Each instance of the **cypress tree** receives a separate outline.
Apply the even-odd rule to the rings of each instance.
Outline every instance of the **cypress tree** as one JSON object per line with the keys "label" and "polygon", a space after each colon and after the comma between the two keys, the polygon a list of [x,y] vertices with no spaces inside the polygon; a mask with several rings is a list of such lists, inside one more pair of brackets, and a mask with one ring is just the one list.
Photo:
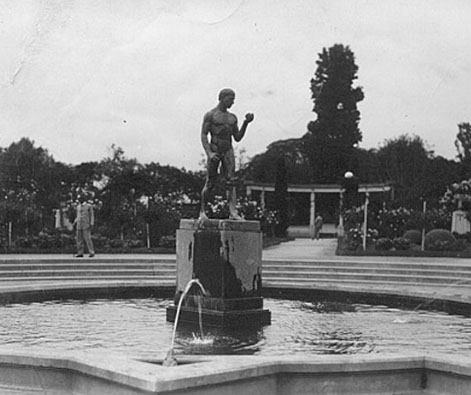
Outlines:
{"label": "cypress tree", "polygon": [[356,146],[363,139],[359,128],[360,114],[357,108],[357,103],[363,99],[364,95],[361,87],[353,87],[353,83],[357,76],[358,67],[355,63],[355,57],[349,47],[341,44],[336,44],[328,49],[324,48],[317,61],[317,69],[314,76],[311,80],[311,89],[314,106],[313,110],[317,115],[317,119],[308,123],[308,131],[303,138],[305,151],[310,160],[313,171],[314,182],[335,182],[348,170],[356,172],[355,162]]}

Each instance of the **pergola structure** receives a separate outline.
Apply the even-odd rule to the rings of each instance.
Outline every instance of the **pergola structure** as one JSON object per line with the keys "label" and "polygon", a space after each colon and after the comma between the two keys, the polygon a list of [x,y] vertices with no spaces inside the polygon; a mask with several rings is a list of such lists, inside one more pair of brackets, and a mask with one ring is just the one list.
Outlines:
{"label": "pergola structure", "polygon": [[[329,201],[334,203],[336,212],[339,213],[343,199],[344,189],[342,185],[338,184],[288,184],[288,191],[291,197],[300,194],[308,194],[309,198],[309,212],[308,233],[312,230],[317,213],[325,211],[319,205],[321,204],[320,199],[324,202]],[[365,184],[359,183],[358,193],[362,194],[366,197],[368,196],[373,199],[379,200],[383,202],[393,199],[394,190],[390,183],[377,183]],[[245,184],[247,195],[259,201],[264,210],[266,206],[267,194],[273,194],[275,190],[274,184],[268,183],[259,183],[248,180]],[[324,221],[326,228],[325,233],[337,233],[336,229],[338,217],[333,221],[331,216],[330,221]],[[303,224],[305,229],[307,224]],[[298,224],[291,224],[295,226]]]}

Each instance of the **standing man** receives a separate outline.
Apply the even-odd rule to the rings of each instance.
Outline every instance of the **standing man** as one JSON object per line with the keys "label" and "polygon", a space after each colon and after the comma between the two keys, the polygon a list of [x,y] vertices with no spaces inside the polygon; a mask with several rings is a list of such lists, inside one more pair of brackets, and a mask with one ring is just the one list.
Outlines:
{"label": "standing man", "polygon": [[[230,219],[239,220],[244,219],[237,213],[236,206],[235,175],[235,157],[232,145],[232,137],[237,143],[244,137],[248,124],[253,121],[254,117],[253,113],[247,113],[239,131],[237,117],[228,111],[235,101],[235,92],[231,89],[223,89],[218,95],[219,103],[215,108],[207,112],[204,117],[201,134],[201,139],[203,147],[207,155],[207,170],[206,181],[201,194],[201,205],[199,221],[201,223],[208,219],[205,211],[205,207],[210,197],[210,194],[214,188],[219,171],[219,167],[226,184],[227,197],[229,205]],[[208,133],[211,137],[211,141],[208,140]]]}
{"label": "standing man", "polygon": [[77,214],[74,223],[76,227],[77,255],[74,255],[79,258],[84,256],[84,242],[86,243],[89,254],[89,257],[93,257],[95,255],[93,245],[91,238],[91,229],[94,224],[94,214],[92,205],[86,201],[86,196],[82,195],[78,196]]}
{"label": "standing man", "polygon": [[320,234],[323,224],[323,219],[321,215],[317,215],[314,222],[314,232],[313,239],[319,240],[318,239],[320,238]]}

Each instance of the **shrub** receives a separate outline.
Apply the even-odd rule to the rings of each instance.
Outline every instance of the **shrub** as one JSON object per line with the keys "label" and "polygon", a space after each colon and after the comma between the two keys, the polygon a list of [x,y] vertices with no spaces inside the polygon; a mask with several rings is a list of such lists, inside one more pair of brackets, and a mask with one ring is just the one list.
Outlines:
{"label": "shrub", "polygon": [[362,239],[361,240],[362,235],[361,230],[357,228],[351,228],[347,230],[345,240],[345,246],[347,250],[351,250],[354,251],[360,248],[361,247]]}
{"label": "shrub", "polygon": [[134,239],[129,239],[125,241],[125,247],[130,248],[140,248],[144,247],[144,243],[142,240]]}
{"label": "shrub", "polygon": [[111,239],[110,242],[110,247],[115,248],[123,248],[124,246],[124,241],[118,238],[116,239]]}
{"label": "shrub", "polygon": [[375,246],[376,250],[387,251],[392,249],[393,247],[393,241],[389,238],[380,238],[376,241],[376,245]]}
{"label": "shrub", "polygon": [[403,237],[397,237],[393,239],[393,248],[397,250],[407,250],[410,248],[411,244],[409,240]]}
{"label": "shrub", "polygon": [[420,245],[422,241],[422,233],[418,230],[410,229],[412,230],[408,230],[404,233],[403,238],[409,240],[410,244]]}
{"label": "shrub", "polygon": [[96,249],[108,249],[110,246],[110,240],[108,237],[97,234],[99,235],[92,234],[92,240],[93,244]]}
{"label": "shrub", "polygon": [[457,239],[453,245],[452,248],[454,251],[464,251],[468,246],[466,240],[462,239]]}
{"label": "shrub", "polygon": [[426,234],[424,243],[425,245],[425,249],[435,251],[439,251],[452,250],[455,243],[456,239],[451,232],[445,229],[434,229]]}
{"label": "shrub", "polygon": [[[355,228],[351,228],[347,230],[346,234],[345,243],[345,247],[349,250],[353,251],[358,250],[362,247],[363,243],[363,229],[356,227]],[[376,241],[378,234],[377,230],[369,228],[368,227],[366,237],[366,245],[370,245]]]}
{"label": "shrub", "polygon": [[29,248],[32,246],[32,241],[30,237],[22,236],[24,237],[18,237],[15,242],[16,247]]}
{"label": "shrub", "polygon": [[411,210],[401,207],[396,209],[383,209],[378,212],[376,218],[378,225],[378,229],[379,233],[382,237],[386,237],[393,238],[399,235],[403,234],[407,224],[411,217]]}
{"label": "shrub", "polygon": [[175,249],[176,247],[176,237],[174,236],[163,236],[160,240],[159,246],[162,247],[166,248]]}

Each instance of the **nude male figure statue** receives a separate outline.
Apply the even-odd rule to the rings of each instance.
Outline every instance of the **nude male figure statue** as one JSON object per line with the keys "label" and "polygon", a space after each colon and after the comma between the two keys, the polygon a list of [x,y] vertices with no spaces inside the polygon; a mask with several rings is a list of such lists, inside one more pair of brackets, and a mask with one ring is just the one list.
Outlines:
{"label": "nude male figure statue", "polygon": [[[232,137],[237,143],[244,137],[248,124],[253,121],[254,117],[253,113],[246,113],[244,122],[239,130],[238,126],[237,117],[228,111],[235,101],[235,92],[230,89],[223,89],[219,94],[219,103],[215,108],[207,112],[204,117],[201,133],[201,139],[203,147],[207,155],[207,170],[206,181],[201,194],[201,206],[199,220],[200,223],[208,219],[205,210],[206,204],[215,185],[218,174],[219,168],[221,169],[221,174],[225,180],[227,197],[229,205],[230,219],[239,220],[244,219],[237,213],[236,206],[235,175],[235,160],[234,151],[232,145]],[[208,133],[212,139],[208,140]]]}

